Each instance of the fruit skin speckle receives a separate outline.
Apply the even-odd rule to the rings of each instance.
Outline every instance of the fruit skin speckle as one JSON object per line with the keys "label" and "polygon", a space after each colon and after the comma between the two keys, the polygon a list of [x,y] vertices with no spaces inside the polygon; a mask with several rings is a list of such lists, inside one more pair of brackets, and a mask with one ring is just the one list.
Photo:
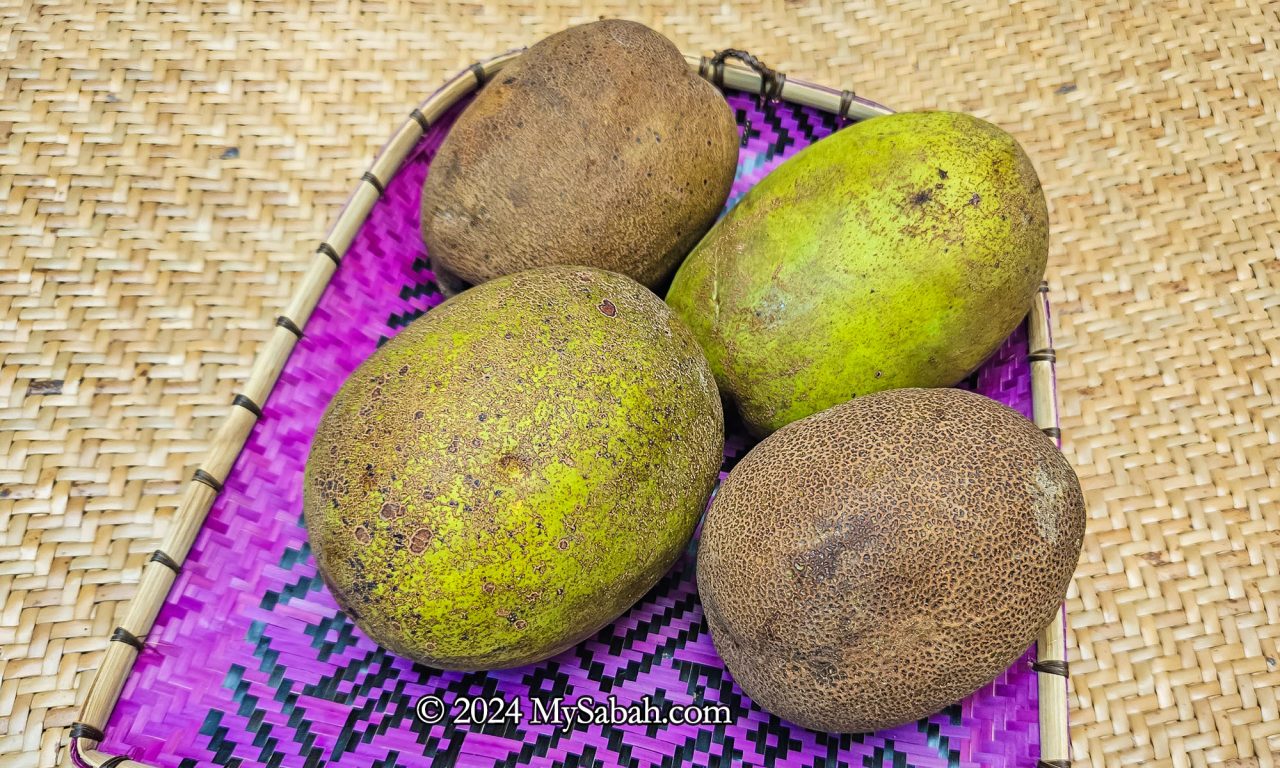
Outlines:
{"label": "fruit skin speckle", "polygon": [[[320,571],[339,603],[371,638],[398,654],[437,668],[470,670],[514,667],[538,661],[576,644],[625,611],[665,573],[689,540],[716,479],[723,450],[723,415],[712,375],[692,335],[657,297],[625,276],[581,267],[546,267],[496,279],[446,301],[389,341],[356,370],[331,402],[318,429],[306,469],[303,510]],[[606,299],[617,311],[610,317],[598,309]]]}
{"label": "fruit skin speckle", "polygon": [[827,732],[869,732],[916,720],[966,696],[1008,669],[1060,607],[1080,554],[1085,524],[1084,499],[1075,473],[1052,441],[1020,414],[988,398],[961,389],[898,389],[859,398],[784,427],[759,444],[735,466],[715,498],[704,522],[696,566],[699,594],[715,646],[738,685],[765,710],[804,727]]}

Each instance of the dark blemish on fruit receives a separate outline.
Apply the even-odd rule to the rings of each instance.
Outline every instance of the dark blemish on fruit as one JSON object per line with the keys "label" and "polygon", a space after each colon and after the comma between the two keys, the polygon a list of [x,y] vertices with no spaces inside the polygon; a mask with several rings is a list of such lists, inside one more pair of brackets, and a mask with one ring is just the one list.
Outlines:
{"label": "dark blemish on fruit", "polygon": [[558,541],[557,545],[558,549],[562,551],[566,551],[569,547],[569,540],[563,538]]}
{"label": "dark blemish on fruit", "polygon": [[605,298],[598,306],[599,311],[606,316],[611,318],[616,316],[617,312],[616,306],[612,302]]}
{"label": "dark blemish on fruit", "polygon": [[516,81],[514,77],[507,77],[502,80],[502,85],[508,85],[512,84]]}
{"label": "dark blemish on fruit", "polygon": [[514,628],[521,631],[527,628],[527,622],[522,619],[514,621]]}
{"label": "dark blemish on fruit", "polygon": [[495,585],[491,582],[487,582],[483,585],[482,590],[487,594],[492,594],[496,589]]}
{"label": "dark blemish on fruit", "polygon": [[430,529],[424,527],[416,530],[413,535],[409,543],[409,548],[412,554],[419,554],[425,550],[433,538],[433,535]]}
{"label": "dark blemish on fruit", "polygon": [[875,373],[875,378],[881,378],[882,376],[882,371],[877,370]]}
{"label": "dark blemish on fruit", "polygon": [[389,520],[395,517],[400,517],[403,513],[401,505],[393,502],[385,502],[378,512],[381,518]]}
{"label": "dark blemish on fruit", "polygon": [[945,180],[948,178],[948,173],[943,169],[939,168],[937,171],[940,179]]}
{"label": "dark blemish on fruit", "polygon": [[372,540],[372,536],[363,524],[355,528],[354,535],[358,542],[363,545],[368,545]]}
{"label": "dark blemish on fruit", "polygon": [[406,364],[400,367],[399,371],[399,375],[403,376],[409,372],[409,366]]}
{"label": "dark blemish on fruit", "polygon": [[915,205],[920,206],[928,202],[932,199],[932,192],[929,190],[921,190],[912,197],[911,202]]}
{"label": "dark blemish on fruit", "polygon": [[413,420],[421,420],[424,416],[424,412],[421,410],[419,410],[414,413]]}
{"label": "dark blemish on fruit", "polygon": [[483,413],[478,414],[478,417],[477,417],[480,422],[486,422],[488,417],[487,413]]}
{"label": "dark blemish on fruit", "polygon": [[980,203],[981,199],[979,193],[974,193],[969,200],[968,204],[972,206],[976,206]]}

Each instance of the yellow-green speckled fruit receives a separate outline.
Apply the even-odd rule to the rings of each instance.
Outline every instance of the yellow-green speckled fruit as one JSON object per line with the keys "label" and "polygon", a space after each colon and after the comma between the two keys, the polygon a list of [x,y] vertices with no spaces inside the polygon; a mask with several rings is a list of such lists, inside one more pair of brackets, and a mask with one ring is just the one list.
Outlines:
{"label": "yellow-green speckled fruit", "polygon": [[1022,147],[1005,131],[972,116],[941,111],[880,116],[857,124],[805,148],[764,178],[707,234],[678,271],[666,299],[702,343],[722,391],[736,404],[750,430],[760,435],[854,397],[892,388],[951,386],[964,378],[998,347],[1024,317],[1044,273],[1048,242],[1047,205],[1038,178]]}
{"label": "yellow-green speckled fruit", "polygon": [[339,603],[371,638],[402,656],[439,668],[471,670],[513,667],[545,659],[589,636],[631,606],[667,571],[690,538],[717,476],[723,450],[723,416],[712,373],[690,332],[653,293],[624,276],[594,269],[556,266],[499,277],[449,300],[387,342],[351,375],[322,417],[306,468],[305,519],[320,570]]}

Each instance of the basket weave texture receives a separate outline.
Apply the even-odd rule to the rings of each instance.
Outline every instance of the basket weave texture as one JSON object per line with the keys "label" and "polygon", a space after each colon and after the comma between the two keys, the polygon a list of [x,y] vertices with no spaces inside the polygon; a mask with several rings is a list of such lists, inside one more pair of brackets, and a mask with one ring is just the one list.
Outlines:
{"label": "basket weave texture", "polygon": [[[549,765],[570,759],[589,764],[651,766],[731,760],[751,765],[805,766],[827,758],[854,764],[940,768],[954,764],[1027,765],[1039,755],[1036,679],[1031,653],[971,698],[928,719],[874,735],[831,737],[786,724],[749,702],[726,674],[710,640],[696,595],[692,557],[686,556],[634,609],[591,639],[543,664],[488,674],[441,673],[398,659],[374,645],[340,612],[318,576],[301,525],[301,475],[316,423],[343,380],[378,344],[441,301],[418,234],[419,193],[432,156],[460,108],[456,106],[418,145],[367,217],[311,318],[248,442],[219,495],[124,689],[101,749],[159,767],[195,765],[189,761],[294,766],[387,766],[429,760],[458,765]],[[755,97],[737,92],[729,98],[744,136],[731,203],[793,152],[839,127],[835,116],[782,103],[760,107]],[[609,694],[628,704],[648,695],[661,705],[727,705],[731,714],[728,726],[588,726],[569,732],[529,722],[534,700],[572,702],[587,695],[602,703]],[[1032,417],[1031,375],[1026,331],[1020,327],[968,385]],[[414,702],[424,694],[520,700],[526,716],[516,724],[471,728],[451,721],[425,728],[414,719]],[[727,440],[725,471],[745,452],[748,441],[732,432]]]}
{"label": "basket weave texture", "polygon": [[646,20],[690,52],[743,47],[790,76],[851,87],[901,109],[934,107],[969,111],[1007,127],[1024,143],[1042,173],[1054,223],[1050,265],[1065,445],[1089,496],[1090,528],[1069,604],[1073,753],[1084,764],[1272,766],[1280,755],[1277,532],[1280,528],[1280,224],[1275,197],[1280,10],[1274,3],[966,2],[778,3],[457,4],[392,0],[365,6],[285,0],[219,5],[167,2],[0,4],[0,137],[0,404],[0,760],[15,766],[56,764],[86,671],[97,667],[120,607],[172,516],[179,494],[310,256],[317,236],[407,106],[468,63],[604,13]]}

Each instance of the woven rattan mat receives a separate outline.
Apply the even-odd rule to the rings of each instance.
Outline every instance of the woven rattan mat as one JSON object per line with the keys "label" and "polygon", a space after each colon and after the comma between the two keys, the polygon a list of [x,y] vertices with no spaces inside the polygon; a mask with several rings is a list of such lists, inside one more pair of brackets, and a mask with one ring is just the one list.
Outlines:
{"label": "woven rattan mat", "polygon": [[120,608],[172,514],[180,490],[331,217],[385,137],[446,76],[476,60],[599,15],[624,15],[657,26],[689,53],[743,47],[792,76],[854,89],[897,108],[946,108],[973,112],[1015,131],[1038,164],[1054,220],[1051,266],[1065,446],[1089,495],[1090,530],[1069,605],[1073,749],[1084,764],[1271,765],[1280,757],[1280,647],[1280,356],[1279,5],[1227,3],[1068,6],[1055,2],[857,2],[840,9],[788,1],[614,5],[400,2],[0,3],[0,191],[0,764],[19,766],[55,764],[84,678],[97,665]]}

